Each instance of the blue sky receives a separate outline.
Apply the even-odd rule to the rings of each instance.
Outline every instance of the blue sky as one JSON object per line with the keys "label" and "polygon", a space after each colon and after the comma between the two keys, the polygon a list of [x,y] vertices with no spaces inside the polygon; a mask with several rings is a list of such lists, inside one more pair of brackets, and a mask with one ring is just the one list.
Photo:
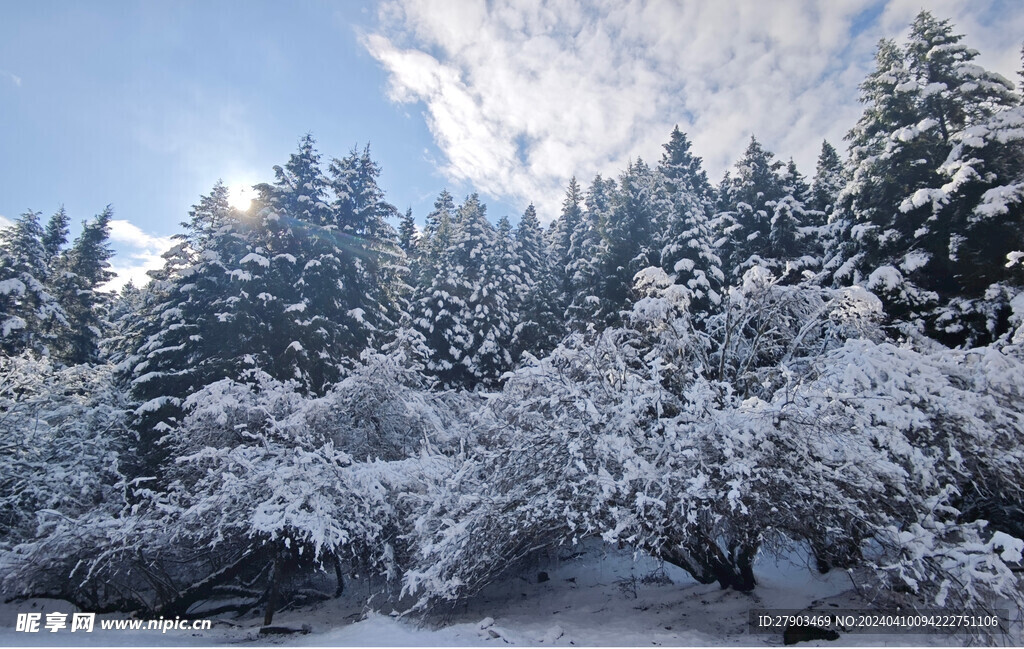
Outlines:
{"label": "blue sky", "polygon": [[[529,201],[536,201],[545,220],[555,217],[563,185],[573,173],[586,183],[596,173],[614,174],[637,155],[655,162],[673,124],[687,130],[715,180],[738,157],[752,131],[781,157],[793,156],[808,175],[824,136],[838,144],[859,113],[856,86],[868,70],[878,37],[901,36],[921,3],[908,0],[657,2],[546,0],[470,1],[422,0],[267,2],[3,2],[0,44],[0,216],[11,219],[30,207],[48,215],[63,203],[76,221],[92,216],[110,202],[115,208],[116,269],[125,277],[142,277],[192,205],[220,178],[232,186],[270,180],[272,165],[284,163],[303,133],[313,132],[325,156],[340,156],[369,141],[390,201],[422,218],[443,186],[459,196],[478,188],[493,218],[507,213],[515,221]],[[928,1],[935,15],[952,18],[986,66],[1015,80],[1024,12],[1011,0]]]}

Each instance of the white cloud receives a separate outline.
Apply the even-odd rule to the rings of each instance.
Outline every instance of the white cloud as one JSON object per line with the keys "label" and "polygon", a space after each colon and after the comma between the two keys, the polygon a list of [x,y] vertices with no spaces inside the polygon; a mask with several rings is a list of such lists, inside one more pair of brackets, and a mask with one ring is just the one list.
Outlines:
{"label": "white cloud", "polygon": [[111,269],[117,276],[105,285],[104,289],[117,291],[130,281],[140,288],[149,282],[147,271],[160,268],[163,264],[162,253],[169,249],[175,243],[172,238],[156,236],[146,232],[128,220],[112,219],[110,223],[110,240],[117,245],[117,253],[111,262]]}
{"label": "white cloud", "polygon": [[[655,163],[674,123],[687,131],[714,180],[735,161],[752,132],[781,157],[793,156],[806,173],[811,174],[823,137],[838,145],[859,114],[857,86],[869,70],[877,39],[902,35],[919,7],[918,0],[890,0],[868,25],[860,25],[876,3],[859,0],[754,2],[750,0],[676,1],[477,0],[454,3],[443,0],[390,0],[381,6],[379,30],[363,37],[364,45],[389,73],[391,98],[398,102],[422,102],[429,127],[446,160],[443,171],[454,181],[466,181],[485,193],[522,202],[537,201],[548,220],[556,214],[567,178],[574,173],[586,184],[595,173],[616,173],[637,155]],[[992,54],[981,62],[1006,75],[1012,72],[1024,17],[1009,17],[992,25],[981,19],[997,0],[966,3],[944,0],[934,9],[937,16],[950,15],[975,47],[981,42]]]}
{"label": "white cloud", "polygon": [[13,222],[2,215],[0,215],[0,228],[4,228],[8,227],[13,224]]}
{"label": "white cloud", "polygon": [[163,266],[164,261],[160,254],[146,251],[136,251],[125,254],[119,252],[111,261],[111,269],[115,274],[115,278],[103,286],[103,290],[118,291],[130,281],[137,287],[144,287],[150,280],[147,271],[159,269]]}
{"label": "white cloud", "polygon": [[0,76],[7,79],[17,87],[20,87],[22,84],[22,78],[19,76],[9,71],[0,69]]}
{"label": "white cloud", "polygon": [[169,237],[158,237],[145,232],[140,228],[129,221],[114,219],[110,221],[110,237],[112,241],[126,244],[135,248],[147,249],[158,252],[162,252],[170,248],[173,244],[173,240]]}

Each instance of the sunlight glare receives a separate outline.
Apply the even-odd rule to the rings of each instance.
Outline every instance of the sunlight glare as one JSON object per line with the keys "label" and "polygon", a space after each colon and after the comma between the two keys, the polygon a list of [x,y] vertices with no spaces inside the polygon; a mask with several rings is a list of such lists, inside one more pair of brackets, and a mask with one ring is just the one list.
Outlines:
{"label": "sunlight glare", "polygon": [[245,211],[249,210],[255,197],[255,193],[251,186],[240,183],[235,183],[230,186],[228,201],[232,207],[241,211]]}

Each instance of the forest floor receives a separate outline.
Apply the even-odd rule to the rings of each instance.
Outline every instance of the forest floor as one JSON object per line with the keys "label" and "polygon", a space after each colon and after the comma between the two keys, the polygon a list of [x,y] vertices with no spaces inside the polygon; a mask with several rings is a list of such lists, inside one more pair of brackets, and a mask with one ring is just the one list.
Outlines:
{"label": "forest floor", "polygon": [[[318,605],[276,614],[273,625],[298,629],[305,626],[309,633],[267,637],[259,635],[261,616],[215,619],[210,631],[100,630],[99,619],[117,618],[116,614],[99,616],[93,633],[68,631],[27,633],[15,631],[17,612],[44,612],[72,612],[68,603],[47,599],[0,605],[0,647],[53,645],[70,646],[192,646],[200,645],[373,646],[783,646],[782,632],[751,633],[747,622],[750,609],[807,609],[821,612],[869,608],[857,595],[849,576],[840,570],[819,576],[798,553],[781,559],[761,558],[757,564],[758,588],[747,594],[696,583],[685,573],[673,567],[606,546],[592,545],[578,556],[551,561],[492,588],[448,614],[444,620],[421,621],[365,610],[365,587],[353,581],[344,596]],[[964,635],[872,634],[844,632],[838,641],[813,640],[801,646],[961,646],[968,640]],[[1021,645],[1019,633],[1012,637],[997,636],[997,644]]]}

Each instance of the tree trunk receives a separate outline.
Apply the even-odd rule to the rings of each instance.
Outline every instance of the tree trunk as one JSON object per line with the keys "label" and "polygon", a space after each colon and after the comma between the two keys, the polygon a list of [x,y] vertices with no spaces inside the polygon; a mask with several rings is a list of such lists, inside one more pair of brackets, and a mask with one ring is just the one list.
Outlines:
{"label": "tree trunk", "polygon": [[732,587],[736,590],[743,592],[749,592],[753,590],[757,584],[753,571],[753,562],[757,552],[756,546],[742,544],[737,546],[733,553],[733,578]]}
{"label": "tree trunk", "polygon": [[225,582],[233,579],[251,567],[253,558],[256,552],[245,552],[237,560],[184,590],[177,598],[158,609],[159,614],[168,617],[175,615],[184,615],[192,605],[215,595],[214,589]]}
{"label": "tree trunk", "polygon": [[728,556],[711,538],[701,534],[684,544],[672,543],[664,545],[658,552],[660,558],[687,571],[694,579],[703,584],[718,582],[722,589],[731,588],[743,592],[749,592],[755,588],[756,582],[753,571],[753,561],[756,555],[757,547],[732,543]]}
{"label": "tree trunk", "polygon": [[268,627],[272,622],[275,610],[277,594],[277,583],[279,564],[279,558],[276,557],[272,560],[266,596],[266,604],[263,625]]}
{"label": "tree trunk", "polygon": [[333,562],[337,585],[334,597],[336,598],[341,596],[344,592],[345,584],[340,560],[336,552],[333,555]]}
{"label": "tree trunk", "polygon": [[697,581],[702,584],[710,584],[718,580],[712,568],[707,564],[697,560],[691,553],[679,548],[679,546],[670,544],[661,548],[658,553],[659,558],[686,571],[689,574]]}

